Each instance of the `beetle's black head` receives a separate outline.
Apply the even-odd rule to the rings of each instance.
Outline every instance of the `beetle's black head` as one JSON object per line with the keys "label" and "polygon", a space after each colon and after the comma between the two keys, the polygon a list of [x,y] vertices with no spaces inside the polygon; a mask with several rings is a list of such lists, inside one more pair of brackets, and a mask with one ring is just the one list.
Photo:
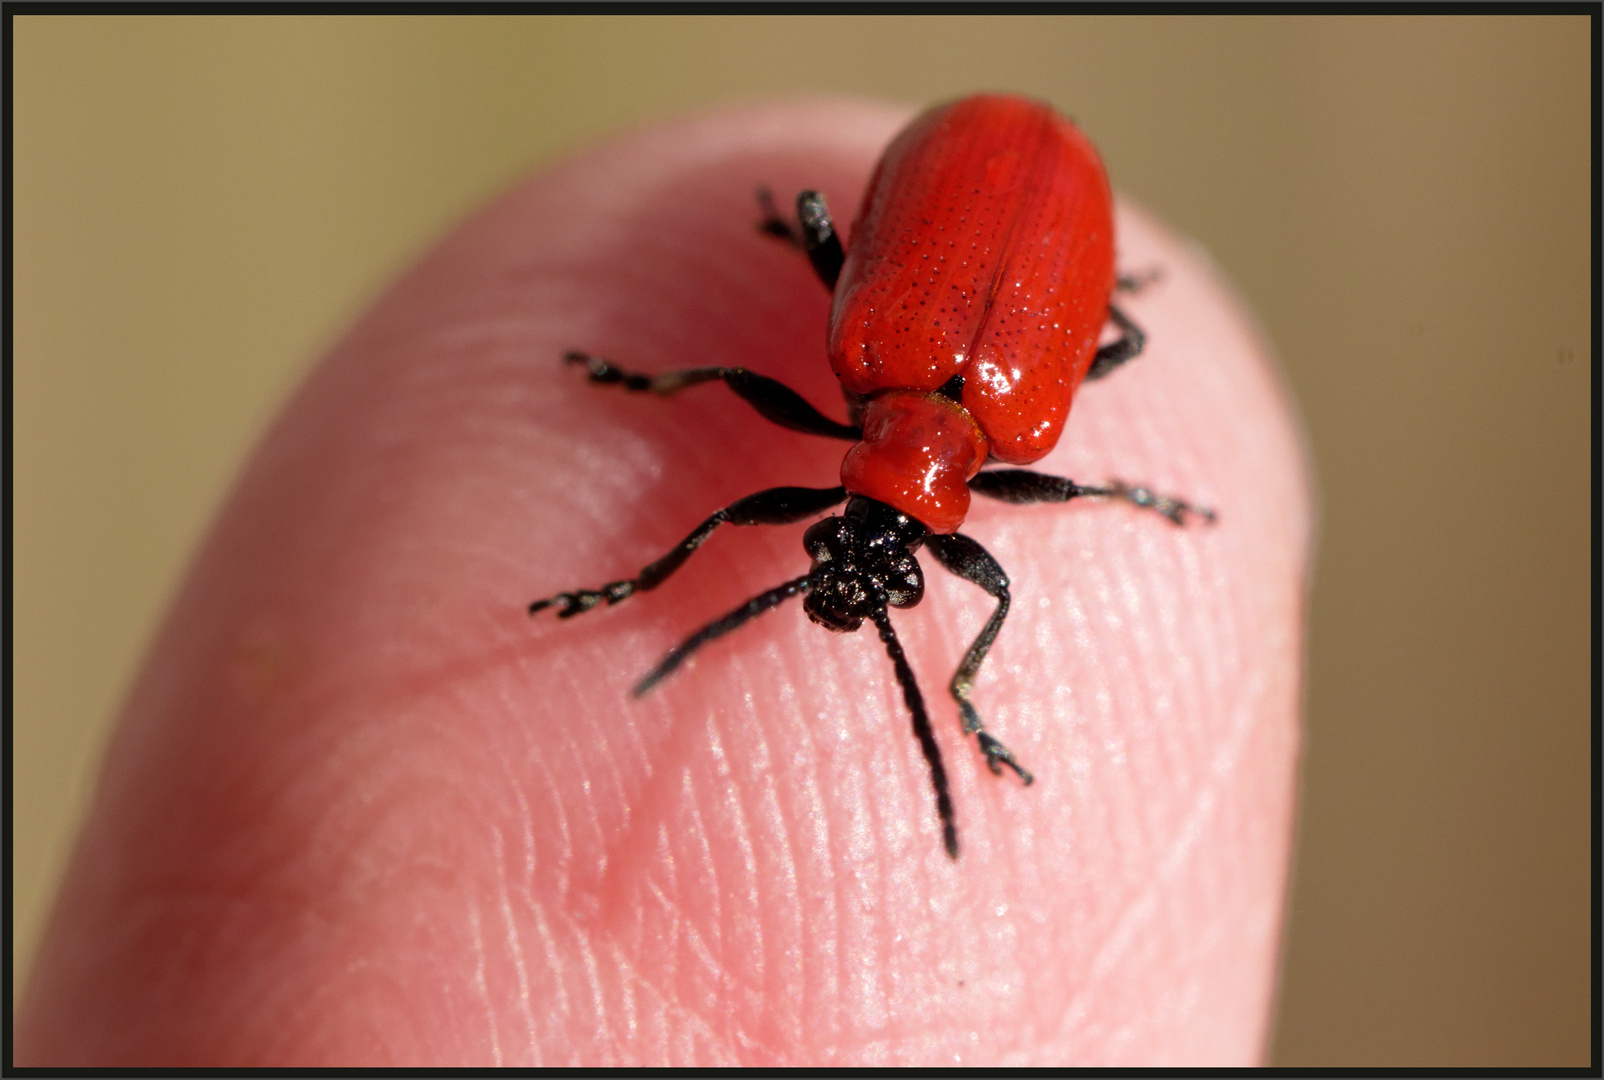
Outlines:
{"label": "beetle's black head", "polygon": [[813,562],[804,609],[813,621],[836,632],[854,632],[874,611],[892,607],[904,608],[916,605],[923,595],[923,573],[914,554],[929,532],[923,524],[881,502],[862,496],[852,496],[841,515],[820,520],[804,534],[804,545]]}

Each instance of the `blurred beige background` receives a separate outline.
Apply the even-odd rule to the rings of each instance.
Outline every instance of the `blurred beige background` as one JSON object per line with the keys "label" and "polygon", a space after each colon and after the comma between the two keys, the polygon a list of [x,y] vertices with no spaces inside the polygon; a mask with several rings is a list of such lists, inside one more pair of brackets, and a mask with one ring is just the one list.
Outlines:
{"label": "blurred beige background", "polygon": [[1586,17],[1402,18],[51,17],[19,16],[14,25],[14,971],[24,978],[113,716],[188,556],[264,423],[323,348],[394,273],[457,218],[530,168],[606,131],[710,103],[806,92],[870,94],[919,104],[987,87],[1035,93],[1077,117],[1100,145],[1117,185],[1205,244],[1260,312],[1303,410],[1321,484],[1324,525],[1311,600],[1303,809],[1274,1062],[1283,1065],[1586,1065],[1589,1053],[1590,633],[1590,28]]}

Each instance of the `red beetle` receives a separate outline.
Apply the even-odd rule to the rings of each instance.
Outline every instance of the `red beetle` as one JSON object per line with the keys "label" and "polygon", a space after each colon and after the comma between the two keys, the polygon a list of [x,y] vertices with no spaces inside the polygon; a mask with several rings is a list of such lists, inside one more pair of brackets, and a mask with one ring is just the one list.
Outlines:
{"label": "red beetle", "polygon": [[[1213,521],[1213,512],[1121,483],[1093,487],[1022,469],[981,469],[988,464],[1028,465],[1055,447],[1080,381],[1100,377],[1142,350],[1143,334],[1109,299],[1129,281],[1115,279],[1112,195],[1097,151],[1079,129],[1042,102],[984,94],[933,108],[915,119],[889,146],[875,170],[845,250],[819,193],[799,194],[796,226],[780,218],[766,192],[758,194],[766,214],[760,228],[803,249],[834,298],[828,330],[829,359],[846,397],[851,423],[832,422],[786,386],[741,368],[707,367],[649,376],[631,373],[589,353],[569,352],[564,360],[587,367],[591,381],[667,396],[694,384],[720,379],[767,418],[793,430],[851,441],[836,488],[769,488],[721,509],[637,577],[534,601],[530,615],[552,606],[563,619],[658,586],[720,525],[792,524],[846,501],[842,514],[817,521],[803,535],[812,568],[707,625],[668,654],[633,690],[644,695],[702,645],[800,593],[810,619],[834,631],[853,631],[871,619],[888,651],[931,773],[946,851],[957,857],[957,834],[946,775],[918,686],[889,620],[888,607],[913,607],[923,595],[923,575],[915,554],[923,546],[944,568],[984,589],[998,604],[950,682],[966,734],[974,734],[992,772],[1009,767],[1028,785],[1032,777],[985,727],[969,698],[975,678],[1011,604],[1006,573],[978,543],[956,531],[966,518],[971,492],[1012,503],[1061,502],[1084,496],[1119,498],[1183,524],[1188,513]],[[1103,326],[1111,321],[1120,337],[1099,346]]]}

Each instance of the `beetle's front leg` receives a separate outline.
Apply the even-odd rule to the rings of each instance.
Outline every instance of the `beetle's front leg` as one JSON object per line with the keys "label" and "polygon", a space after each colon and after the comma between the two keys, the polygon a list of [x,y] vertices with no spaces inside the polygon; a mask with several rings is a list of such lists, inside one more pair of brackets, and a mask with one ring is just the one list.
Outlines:
{"label": "beetle's front leg", "polygon": [[848,495],[844,488],[816,489],[797,487],[781,487],[762,491],[746,497],[714,513],[669,552],[643,569],[637,577],[611,582],[598,588],[566,592],[532,602],[527,610],[531,616],[554,606],[560,618],[569,618],[604,603],[615,604],[638,592],[654,589],[678,569],[695,550],[722,524],[751,525],[772,525],[793,523],[821,512],[844,501]]}
{"label": "beetle's front leg", "polygon": [[1014,770],[1025,784],[1033,783],[1033,775],[1019,765],[1012,752],[986,730],[970,698],[977,673],[996,638],[1010,607],[1009,580],[993,557],[972,538],[955,533],[946,535],[932,535],[925,540],[925,546],[947,570],[979,587],[998,601],[996,609],[967,652],[954,675],[949,688],[959,708],[964,732],[975,735],[991,771],[1000,774],[1004,765]]}

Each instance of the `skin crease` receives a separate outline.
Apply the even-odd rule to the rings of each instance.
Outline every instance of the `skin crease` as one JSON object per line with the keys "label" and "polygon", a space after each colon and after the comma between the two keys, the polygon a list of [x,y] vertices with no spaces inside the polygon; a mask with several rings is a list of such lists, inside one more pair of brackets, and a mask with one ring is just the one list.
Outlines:
{"label": "skin crease", "polygon": [[797,599],[714,644],[644,700],[628,689],[673,644],[751,595],[806,571],[801,525],[724,530],[658,591],[565,622],[524,614],[530,599],[633,574],[720,505],[770,485],[834,486],[845,444],[775,429],[717,384],[664,401],[591,386],[559,354],[584,347],[642,371],[737,362],[786,381],[833,417],[845,414],[823,355],[828,298],[798,254],[757,233],[753,186],[822,188],[845,223],[878,153],[910,112],[837,100],[766,106],[706,115],[625,136],[541,173],[465,222],[388,291],[299,390],[266,436],[200,551],[127,703],[15,1024],[15,1061],[27,1065],[1246,1065],[1260,1061],[1267,1037],[1293,818],[1310,493],[1294,418],[1255,330],[1199,254],[1127,206],[1119,212],[1119,267],[1164,275],[1124,305],[1149,334],[1148,352],[1077,397],[1062,444],[1035,467],[1088,482],[1118,477],[1216,506],[1220,525],[1185,529],[1124,505],[1011,506],[977,497],[965,527],[1011,574],[1015,606],[974,692],[985,721],[1039,778],[1033,788],[988,774],[944,687],[991,601],[928,559],[924,603],[892,615],[924,692],[952,782],[963,854],[955,864],[942,851],[926,767],[874,631],[837,636],[809,623]]}

